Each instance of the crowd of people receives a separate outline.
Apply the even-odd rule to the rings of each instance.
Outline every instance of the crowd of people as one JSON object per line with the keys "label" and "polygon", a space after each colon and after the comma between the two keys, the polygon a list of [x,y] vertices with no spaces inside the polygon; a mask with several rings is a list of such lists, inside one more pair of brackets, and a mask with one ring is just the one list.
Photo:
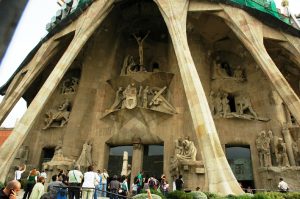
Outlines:
{"label": "crowd of people", "polygon": [[[44,185],[47,178],[47,174],[44,170],[40,173],[36,168],[30,171],[25,183],[23,199],[71,199],[96,199],[99,197],[106,197],[108,196],[112,199],[120,199],[138,194],[143,190],[147,192],[152,189],[162,193],[163,195],[167,195],[169,191],[180,190],[184,190],[184,183],[182,174],[178,176],[173,176],[172,190],[170,190],[170,186],[165,175],[162,175],[158,178],[153,176],[149,177],[148,175],[144,176],[144,172],[142,170],[135,176],[131,186],[128,185],[129,181],[128,176],[121,176],[113,175],[111,178],[105,169],[94,171],[94,166],[89,166],[84,174],[81,172],[79,166],[74,166],[74,168],[66,172],[59,170],[57,174],[53,175],[50,182],[47,187],[47,192],[45,192],[45,187]],[[21,166],[15,172],[15,179],[7,183],[7,186],[0,191],[0,199],[16,199],[17,194],[21,188],[21,184],[22,174],[26,171],[26,166]],[[285,183],[281,177],[278,186],[280,192],[288,192],[289,188],[286,182]],[[249,188],[244,192],[253,193],[248,191]]]}
{"label": "crowd of people", "polygon": [[[170,186],[165,175],[164,174],[159,178],[153,176],[149,177],[148,175],[144,176],[144,171],[139,172],[135,177],[131,185],[130,186],[128,176],[121,176],[113,175],[111,178],[105,169],[94,171],[94,166],[89,166],[84,174],[81,172],[79,166],[74,166],[73,170],[66,171],[62,170],[58,170],[58,173],[52,176],[47,188],[47,192],[44,191],[45,187],[44,185],[47,179],[47,173],[43,170],[40,172],[35,168],[30,171],[28,176],[23,184],[25,183],[23,199],[57,199],[55,198],[62,199],[79,199],[80,197],[84,199],[96,199],[99,197],[106,197],[108,196],[113,199],[117,199],[126,198],[126,196],[139,194],[143,189],[148,190],[152,189],[160,192],[165,196],[170,190]],[[26,164],[18,168],[15,172],[14,183],[21,187],[22,174],[26,171]],[[182,174],[178,178],[174,177],[173,186],[174,191],[176,186],[178,191],[183,189],[183,183]]]}

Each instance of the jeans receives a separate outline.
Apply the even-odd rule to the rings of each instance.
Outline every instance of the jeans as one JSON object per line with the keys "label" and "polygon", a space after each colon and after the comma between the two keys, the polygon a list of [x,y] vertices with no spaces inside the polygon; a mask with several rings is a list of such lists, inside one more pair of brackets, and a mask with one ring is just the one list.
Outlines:
{"label": "jeans", "polygon": [[82,191],[82,199],[93,199],[94,191],[94,189],[92,189],[84,188]]}
{"label": "jeans", "polygon": [[103,183],[99,185],[99,189],[102,191],[101,194],[102,197],[106,197],[107,193],[106,194],[107,188],[107,184],[105,183]]}

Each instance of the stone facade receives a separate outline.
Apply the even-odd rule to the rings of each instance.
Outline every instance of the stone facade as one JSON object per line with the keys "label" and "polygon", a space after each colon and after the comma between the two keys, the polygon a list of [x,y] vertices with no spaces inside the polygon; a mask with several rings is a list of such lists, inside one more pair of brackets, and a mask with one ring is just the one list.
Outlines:
{"label": "stone facade", "polygon": [[[19,146],[26,146],[28,152],[27,163],[34,167],[39,167],[46,149],[61,147],[59,155],[69,166],[80,158],[80,162],[91,162],[98,168],[108,168],[110,147],[128,145],[133,146],[131,174],[136,174],[142,169],[144,149],[145,145],[163,145],[163,172],[171,183],[173,174],[183,174],[185,181],[185,188],[192,189],[199,187],[203,190],[225,194],[238,194],[242,192],[233,174],[241,174],[246,162],[241,160],[235,160],[229,164],[237,169],[232,171],[223,152],[230,146],[249,148],[250,160],[246,169],[252,173],[246,181],[251,181],[256,188],[275,189],[280,174],[295,189],[300,188],[295,179],[299,173],[299,137],[300,107],[299,94],[300,38],[269,27],[239,8],[202,1],[176,1],[166,0],[146,1],[139,4],[134,1],[123,1],[112,7],[111,1],[103,1],[94,2],[78,19],[44,43],[23,69],[15,75],[9,86],[5,88],[6,96],[0,106],[0,122],[6,117],[16,100],[22,96],[29,102],[29,108],[14,130],[13,134],[1,148],[0,161],[15,165],[14,160],[6,157],[16,156]],[[5,179],[8,169],[0,165],[1,180]],[[178,145],[179,139],[184,139],[184,144]],[[9,143],[16,151],[8,150]],[[188,147],[185,151],[177,150],[181,147]],[[272,130],[272,140],[267,133]],[[262,138],[262,130],[267,138]]]}

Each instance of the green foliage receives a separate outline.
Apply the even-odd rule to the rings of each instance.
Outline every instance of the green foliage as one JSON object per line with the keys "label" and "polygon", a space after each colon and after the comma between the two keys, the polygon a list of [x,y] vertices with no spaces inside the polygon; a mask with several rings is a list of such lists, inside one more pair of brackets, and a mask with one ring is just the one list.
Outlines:
{"label": "green foliage", "polygon": [[4,183],[0,182],[0,189],[4,188],[5,184],[4,186]]}
{"label": "green foliage", "polygon": [[[132,197],[134,199],[147,199],[148,197],[149,196],[145,193],[141,193],[143,194],[139,194]],[[152,194],[152,198],[155,199],[163,199],[161,197],[155,194]]]}
{"label": "green foliage", "polygon": [[187,193],[187,195],[192,196],[193,199],[207,199],[207,197],[205,193],[198,191],[193,191],[189,193]]}
{"label": "green foliage", "polygon": [[292,193],[286,193],[281,195],[285,198],[283,199],[300,199],[300,193],[298,192],[294,192]]}
{"label": "green foliage", "polygon": [[204,192],[206,195],[208,199],[221,199],[224,198],[214,193],[208,192]]}
{"label": "green foliage", "polygon": [[172,191],[174,192],[170,192],[167,196],[168,199],[193,199],[193,196],[190,195],[182,191]]}
{"label": "green foliage", "polygon": [[[166,197],[160,192],[154,189],[150,189],[152,195],[153,194],[160,196],[162,199],[166,199]],[[144,189],[140,192],[143,193],[147,193]]]}

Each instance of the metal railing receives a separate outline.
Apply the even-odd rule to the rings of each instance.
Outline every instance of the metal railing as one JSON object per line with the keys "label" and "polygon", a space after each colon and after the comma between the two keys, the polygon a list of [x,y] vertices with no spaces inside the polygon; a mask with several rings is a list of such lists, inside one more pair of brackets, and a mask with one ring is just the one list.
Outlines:
{"label": "metal railing", "polygon": [[67,196],[68,194],[68,190],[65,189],[71,188],[75,189],[79,189],[80,193],[80,198],[82,198],[82,191],[86,189],[91,189],[95,190],[93,192],[93,195],[95,191],[98,191],[102,196],[101,192],[111,195],[117,196],[119,198],[130,199],[133,197],[128,196],[124,196],[117,193],[116,193],[109,191],[101,190],[98,188],[93,188],[77,186],[52,186],[56,188],[57,188],[58,193],[60,193],[61,189],[65,190],[63,191]]}

